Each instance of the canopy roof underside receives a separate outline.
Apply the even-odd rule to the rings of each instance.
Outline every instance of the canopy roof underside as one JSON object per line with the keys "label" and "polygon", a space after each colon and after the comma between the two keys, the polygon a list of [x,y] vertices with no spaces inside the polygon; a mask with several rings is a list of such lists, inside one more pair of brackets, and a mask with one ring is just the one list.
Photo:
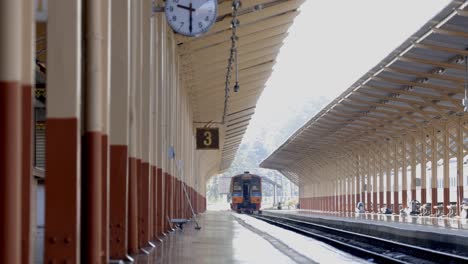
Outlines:
{"label": "canopy roof underside", "polygon": [[[298,8],[306,0],[242,0],[242,5],[238,15],[240,25],[237,31],[238,43],[239,79],[240,91],[236,93],[230,91],[224,128],[224,132],[220,142],[220,146],[222,153],[219,171],[223,171],[229,167],[233,160],[254,112],[257,101],[270,75],[277,56],[289,29],[298,13]],[[179,35],[175,37],[177,47],[181,60],[181,75],[190,94],[194,110],[194,123],[202,125],[210,122],[221,123],[224,112],[226,72],[231,46],[231,39],[232,1],[218,1],[218,16],[217,21],[208,33],[198,38],[190,38]],[[235,84],[232,80],[230,88]]]}

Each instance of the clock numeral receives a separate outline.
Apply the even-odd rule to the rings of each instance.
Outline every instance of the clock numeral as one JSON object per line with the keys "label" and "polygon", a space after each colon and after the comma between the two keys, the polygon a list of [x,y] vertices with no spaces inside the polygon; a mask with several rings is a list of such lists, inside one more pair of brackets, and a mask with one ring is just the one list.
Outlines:
{"label": "clock numeral", "polygon": [[170,6],[169,9],[170,12],[173,12],[174,10],[173,6]]}
{"label": "clock numeral", "polygon": [[179,3],[179,0],[173,0],[174,3]]}
{"label": "clock numeral", "polygon": [[203,28],[203,26],[202,22],[199,22],[198,24],[199,28]]}
{"label": "clock numeral", "polygon": [[209,20],[209,16],[206,16],[205,19],[206,22],[210,21]]}
{"label": "clock numeral", "polygon": [[174,21],[177,21],[177,16],[172,16],[172,20]]}

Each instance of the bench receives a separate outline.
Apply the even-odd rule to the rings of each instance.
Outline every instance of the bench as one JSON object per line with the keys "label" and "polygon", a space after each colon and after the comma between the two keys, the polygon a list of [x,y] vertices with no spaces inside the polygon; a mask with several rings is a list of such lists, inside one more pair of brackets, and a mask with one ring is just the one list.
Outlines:
{"label": "bench", "polygon": [[191,220],[187,219],[171,219],[170,222],[175,225],[179,227],[181,229],[183,229],[183,225]]}

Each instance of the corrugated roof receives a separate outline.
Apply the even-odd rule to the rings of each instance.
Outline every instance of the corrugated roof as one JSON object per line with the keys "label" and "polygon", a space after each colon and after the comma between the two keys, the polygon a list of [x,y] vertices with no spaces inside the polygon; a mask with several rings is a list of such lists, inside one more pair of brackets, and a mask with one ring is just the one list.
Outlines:
{"label": "corrugated roof", "polygon": [[468,14],[466,1],[452,1],[450,4],[377,65],[368,72],[297,131],[265,160],[261,163],[261,167],[279,170],[294,182],[316,180],[306,173],[296,173],[307,167],[318,167],[328,158],[339,158],[343,153],[352,151],[354,147],[364,146],[371,143],[384,141],[389,138],[415,132],[433,123],[463,115],[462,99],[464,92],[463,85],[465,81],[465,62],[464,57],[468,55]]}

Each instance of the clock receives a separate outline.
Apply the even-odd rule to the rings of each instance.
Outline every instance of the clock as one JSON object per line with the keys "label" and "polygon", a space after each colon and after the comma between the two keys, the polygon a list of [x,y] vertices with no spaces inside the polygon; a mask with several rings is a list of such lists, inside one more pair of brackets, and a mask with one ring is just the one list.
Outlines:
{"label": "clock", "polygon": [[198,36],[208,31],[215,22],[217,17],[217,0],[166,0],[165,9],[166,18],[168,23],[175,32],[187,36],[193,37]]}

